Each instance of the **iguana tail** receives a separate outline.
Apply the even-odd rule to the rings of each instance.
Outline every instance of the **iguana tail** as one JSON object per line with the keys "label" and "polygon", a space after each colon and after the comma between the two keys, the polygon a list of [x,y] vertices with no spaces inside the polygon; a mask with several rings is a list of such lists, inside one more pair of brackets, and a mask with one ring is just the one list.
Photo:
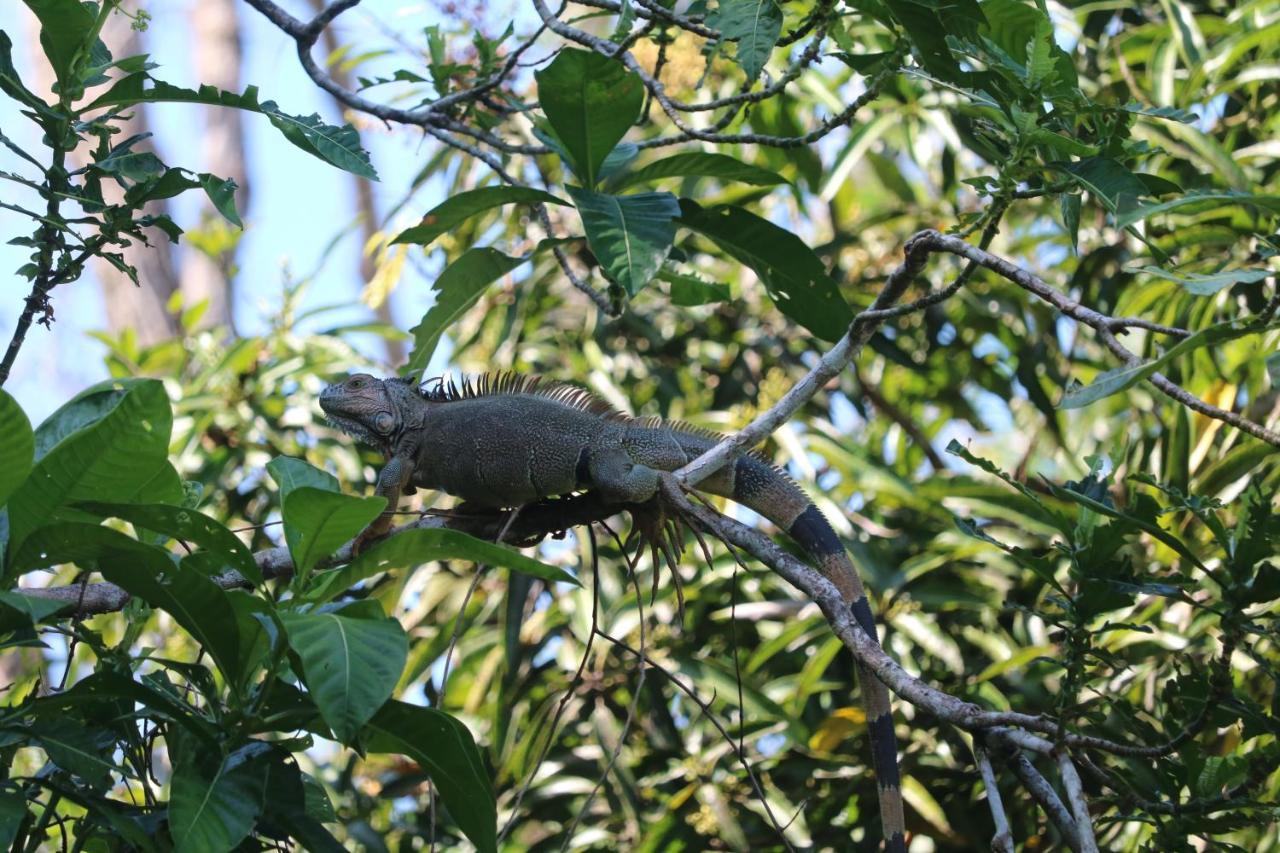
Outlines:
{"label": "iguana tail", "polygon": [[[726,497],[755,511],[785,531],[811,556],[822,574],[836,585],[850,608],[855,619],[868,636],[879,642],[874,616],[859,575],[832,526],[804,492],[785,473],[763,459],[745,453],[698,485],[699,490]],[[859,680],[867,719],[886,848],[891,853],[906,852],[904,815],[889,690],[871,673],[859,664]],[[629,450],[636,461],[671,470],[669,453],[659,452],[664,459],[648,462],[641,458],[646,448],[670,447],[670,436],[674,436],[686,463],[715,445],[720,437],[680,426],[668,425],[651,429],[667,433],[666,442],[651,435],[646,442],[632,431]]]}

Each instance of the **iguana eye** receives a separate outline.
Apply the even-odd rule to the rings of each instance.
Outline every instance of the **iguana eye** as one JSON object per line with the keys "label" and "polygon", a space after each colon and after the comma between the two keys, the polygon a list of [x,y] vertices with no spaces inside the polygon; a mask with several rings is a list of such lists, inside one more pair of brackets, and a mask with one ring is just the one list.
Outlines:
{"label": "iguana eye", "polygon": [[352,389],[357,389],[363,386],[364,382],[362,378],[358,377],[352,377],[348,382],[348,387]]}
{"label": "iguana eye", "polygon": [[394,417],[389,413],[385,412],[381,412],[376,415],[374,422],[375,429],[380,433],[387,434],[393,430],[395,424]]}

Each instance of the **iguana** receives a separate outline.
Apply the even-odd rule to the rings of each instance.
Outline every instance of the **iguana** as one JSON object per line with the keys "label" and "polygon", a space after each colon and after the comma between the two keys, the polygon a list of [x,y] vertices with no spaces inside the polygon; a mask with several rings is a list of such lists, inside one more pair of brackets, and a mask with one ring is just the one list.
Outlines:
{"label": "iguana", "polygon": [[[376,493],[388,497],[388,510],[360,537],[362,542],[387,531],[400,496],[420,487],[439,490],[481,507],[514,508],[572,492],[593,491],[606,503],[641,504],[658,498],[660,472],[674,471],[715,445],[721,437],[680,423],[628,417],[580,388],[516,374],[487,374],[460,384],[439,380],[421,386],[411,380],[358,374],[325,388],[318,403],[335,426],[381,451],[388,459],[377,480]],[[857,572],[828,521],[790,477],[761,457],[746,453],[698,484],[698,490],[732,499],[780,526],[809,554],[823,574],[837,586],[864,632],[878,640],[874,618]],[[906,850],[896,743],[887,688],[868,671],[860,671],[887,850]]]}

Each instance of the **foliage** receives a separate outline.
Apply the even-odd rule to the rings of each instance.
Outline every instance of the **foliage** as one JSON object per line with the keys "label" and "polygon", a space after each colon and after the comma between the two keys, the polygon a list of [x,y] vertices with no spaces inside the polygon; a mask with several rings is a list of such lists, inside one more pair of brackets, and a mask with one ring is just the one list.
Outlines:
{"label": "foliage", "polygon": [[[575,379],[632,410],[731,432],[779,400],[882,291],[911,233],[933,226],[982,246],[1065,295],[1057,303],[997,268],[968,265],[951,295],[896,317],[765,446],[832,518],[868,582],[890,653],[922,682],[984,709],[1042,715],[1061,730],[1125,744],[1127,751],[1059,746],[1077,762],[1103,849],[1267,849],[1276,844],[1279,474],[1273,445],[1240,426],[1276,424],[1277,52],[1280,10],[1265,2],[1052,6],[1006,0],[670,4],[594,2],[586,19],[550,18],[554,52],[462,19],[351,63],[384,63],[361,84],[418,100],[418,109],[354,103],[384,120],[421,125],[443,144],[425,169],[447,185],[442,204],[406,187],[423,219],[386,235],[441,263],[434,304],[413,328],[408,370],[423,371],[446,335],[460,369],[507,367]],[[28,664],[0,702],[0,837],[25,850],[72,837],[83,848],[224,849],[292,840],[308,849],[428,845],[526,849],[872,847],[878,837],[863,718],[850,692],[855,666],[820,614],[764,569],[689,543],[677,589],[607,536],[581,530],[531,556],[450,530],[410,530],[354,557],[343,545],[384,507],[364,494],[377,464],[314,419],[322,377],[368,365],[341,328],[303,335],[305,282],[287,284],[270,334],[238,339],[188,323],[185,338],[142,349],[130,335],[102,336],[113,380],[80,393],[34,430],[16,400],[0,391],[0,624],[4,645]],[[113,131],[131,104],[186,101],[261,113],[297,147],[362,177],[375,174],[354,130],[286,113],[256,94],[180,89],[153,78],[146,56],[111,58],[97,36],[116,3],[28,0],[58,83],[50,103],[21,81],[0,31],[0,90],[40,127],[47,150],[37,155],[0,136],[31,170],[0,177],[37,194],[44,210],[1,204],[31,219],[26,323],[51,319],[49,297],[155,225],[177,240],[180,228],[143,210],[148,201],[199,188],[238,225],[231,182],[171,166]],[[983,847],[993,830],[972,753],[983,737],[900,700],[898,723],[909,831],[943,850]],[[1030,850],[1065,840],[1025,790],[1012,753],[991,752],[1013,838]],[[39,573],[68,591],[101,578],[130,594],[121,612],[70,618],[78,603],[21,591]],[[307,38],[305,22],[271,19],[288,38]],[[22,324],[0,368],[2,383],[26,333]],[[941,259],[920,279],[956,280]],[[74,170],[66,158],[83,141],[90,159]]]}

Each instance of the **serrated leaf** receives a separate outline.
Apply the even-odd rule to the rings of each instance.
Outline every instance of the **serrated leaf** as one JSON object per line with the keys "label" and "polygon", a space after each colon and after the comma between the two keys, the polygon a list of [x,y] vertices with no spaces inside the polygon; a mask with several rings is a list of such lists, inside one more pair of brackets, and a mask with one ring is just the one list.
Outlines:
{"label": "serrated leaf", "polygon": [[547,119],[567,154],[573,171],[589,189],[596,185],[606,158],[638,118],[644,101],[644,88],[639,76],[626,69],[621,62],[591,51],[568,48],[561,51],[550,65],[536,73],[539,102]]}
{"label": "serrated leaf", "polygon": [[226,220],[239,227],[243,228],[243,224],[235,207],[235,191],[239,188],[233,179],[224,179],[210,173],[200,173],[198,177],[199,182],[209,200],[214,207]]}
{"label": "serrated leaf", "polygon": [[426,213],[419,224],[403,231],[392,240],[392,244],[411,243],[427,247],[440,236],[454,229],[471,217],[499,206],[516,203],[525,204],[547,203],[566,206],[567,202],[547,192],[530,187],[512,186],[492,186],[468,191],[452,196]]}
{"label": "serrated leaf", "polygon": [[682,213],[675,196],[665,192],[616,196],[570,186],[568,190],[581,216],[588,243],[609,279],[621,285],[630,296],[634,296],[651,280],[670,252],[676,232],[676,218]]}
{"label": "serrated leaf", "polygon": [[736,43],[735,59],[745,72],[749,82],[754,81],[767,63],[781,33],[783,18],[782,10],[774,0],[720,0],[709,24],[719,31],[724,39]]}
{"label": "serrated leaf", "polygon": [[785,179],[773,171],[745,163],[729,155],[707,152],[686,152],[657,160],[625,174],[610,184],[609,188],[614,192],[637,185],[674,177],[711,177],[726,181],[735,181],[757,186],[768,186],[785,183]]}
{"label": "serrated leaf", "polygon": [[428,773],[453,819],[481,853],[493,853],[497,850],[496,829],[496,801],[479,752],[469,731],[456,719],[440,711],[392,700],[385,705],[364,728],[363,737],[370,752],[400,754],[414,760]]}
{"label": "serrated leaf", "polygon": [[727,254],[754,270],[778,308],[786,315],[823,340],[836,341],[846,332],[854,315],[816,254],[796,235],[740,207],[728,205],[705,209],[688,199],[682,199],[680,224],[708,237]]}
{"label": "serrated leaf", "polygon": [[361,148],[358,132],[350,125],[334,126],[324,123],[318,115],[302,116],[285,113],[272,101],[258,102],[258,87],[250,86],[241,95],[204,84],[196,90],[181,88],[155,79],[143,70],[122,78],[84,109],[88,111],[104,107],[126,107],[141,103],[193,103],[240,109],[264,115],[295,146],[337,167],[370,180],[377,180],[377,175],[370,162],[368,153]]}
{"label": "serrated leaf", "polygon": [[[337,611],[281,614],[290,645],[302,663],[301,677],[323,718],[337,740],[350,744],[360,730],[389,698],[398,681],[407,657],[408,639],[398,621],[383,617],[376,602],[358,602]],[[379,618],[368,618],[369,609],[364,604],[372,604]]]}
{"label": "serrated leaf", "polygon": [[1135,102],[1131,102],[1119,108],[1129,113],[1170,120],[1187,124],[1194,124],[1199,121],[1199,117],[1194,113],[1178,108],[1168,106],[1160,107],[1148,106]]}
{"label": "serrated leaf", "polygon": [[322,582],[306,597],[318,601],[327,601],[341,594],[366,578],[383,572],[416,567],[428,562],[449,559],[468,560],[478,564],[503,567],[549,581],[581,586],[577,579],[560,569],[527,556],[509,546],[486,541],[455,530],[443,529],[410,529],[383,540],[357,557],[348,565],[325,576]]}

